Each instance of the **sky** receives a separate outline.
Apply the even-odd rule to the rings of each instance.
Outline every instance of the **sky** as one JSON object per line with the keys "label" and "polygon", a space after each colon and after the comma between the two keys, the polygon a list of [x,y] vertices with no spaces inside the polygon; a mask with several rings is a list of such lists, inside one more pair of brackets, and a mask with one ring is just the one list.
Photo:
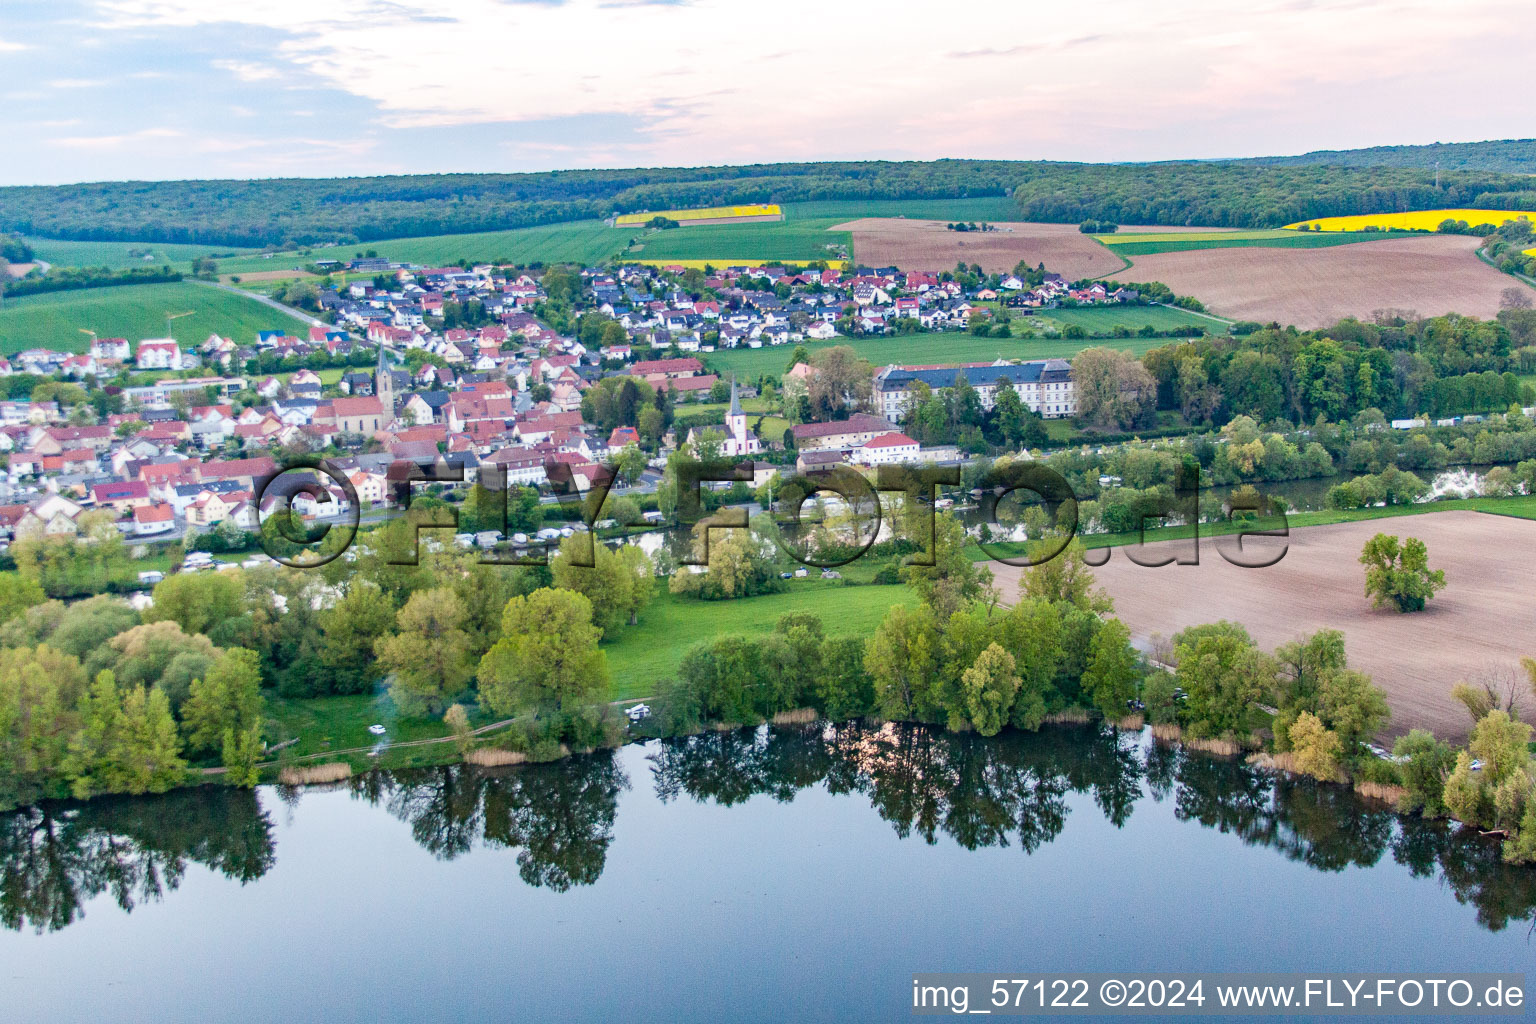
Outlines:
{"label": "sky", "polygon": [[1116,161],[1291,154],[1315,149],[1529,137],[1529,0],[960,0],[956,2],[663,0],[0,0],[0,185],[138,179],[232,178],[754,163],[785,160],[984,158]]}

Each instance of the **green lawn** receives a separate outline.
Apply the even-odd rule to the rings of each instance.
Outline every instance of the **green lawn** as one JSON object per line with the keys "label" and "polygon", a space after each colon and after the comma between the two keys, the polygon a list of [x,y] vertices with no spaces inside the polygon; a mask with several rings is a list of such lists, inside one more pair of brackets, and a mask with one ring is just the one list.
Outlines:
{"label": "green lawn", "polygon": [[605,644],[617,699],[653,696],[659,682],[673,675],[689,647],[721,635],[763,635],[771,632],[780,615],[797,611],[821,616],[829,634],[870,635],[892,605],[913,603],[913,593],[904,586],[844,586],[836,582],[810,578],[789,582],[786,592],[745,599],[722,601],[702,601],[677,597],[663,590],[641,614],[639,626],[623,628],[613,642]]}
{"label": "green lawn", "polygon": [[[702,421],[712,417],[722,422],[730,403],[683,403],[677,404],[676,413],[689,419]],[[761,398],[741,399],[742,411],[750,415],[759,414],[769,411]]]}
{"label": "green lawn", "polygon": [[186,348],[201,344],[213,332],[242,343],[253,342],[258,331],[266,329],[293,330],[304,323],[243,296],[184,281],[143,285],[120,286],[43,294],[6,300],[0,310],[0,354],[9,355],[34,346],[76,352],[87,350],[90,338],[81,329],[93,330],[102,337],[123,337],[134,343],[145,338],[165,337],[167,333],[166,313],[193,313],[172,321],[170,333]]}
{"label": "green lawn", "polygon": [[279,742],[297,736],[299,741],[292,749],[296,755],[371,746],[381,739],[367,732],[371,724],[383,724],[388,731],[382,739],[395,742],[438,737],[449,734],[446,726],[438,719],[403,719],[386,693],[374,694],[295,699],[268,696],[267,715],[277,726],[268,733],[269,742]]}
{"label": "green lawn", "polygon": [[1225,326],[1231,321],[1164,305],[1115,305],[1060,308],[1041,312],[1029,317],[1015,316],[1012,322],[1015,333],[1030,329],[1032,324],[1035,330],[1048,329],[1052,324],[1080,326],[1091,335],[1107,335],[1117,327],[1124,327],[1134,331],[1148,325],[1160,331],[1192,326],[1210,333],[1225,333]]}
{"label": "green lawn", "polygon": [[[1241,247],[1292,248],[1318,248],[1395,238],[1410,237],[1413,233],[1405,232],[1276,232],[1257,231],[1223,233],[1222,237],[1181,238],[1173,235],[1145,241],[1109,241],[1102,239],[1112,252],[1125,257],[1172,252]],[[1120,237],[1134,238],[1134,234]]]}

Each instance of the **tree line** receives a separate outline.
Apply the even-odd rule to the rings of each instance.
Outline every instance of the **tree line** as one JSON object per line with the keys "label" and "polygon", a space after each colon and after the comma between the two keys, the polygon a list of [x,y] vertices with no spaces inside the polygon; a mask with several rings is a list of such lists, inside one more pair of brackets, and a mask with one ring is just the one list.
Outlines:
{"label": "tree line", "polygon": [[359,242],[401,237],[509,229],[649,210],[755,202],[844,201],[1014,196],[1024,219],[1071,223],[1095,220],[1123,224],[1202,224],[1214,226],[1267,227],[1324,216],[1458,206],[1516,209],[1530,204],[1535,186],[1527,176],[1472,169],[1444,171],[1437,190],[1433,170],[1413,167],[1279,166],[1231,161],[1114,165],[1010,161],[942,160],[793,163],[711,167],[565,171],[517,174],[454,174],[245,181],[116,182],[0,188],[0,228],[45,237],[260,247]]}
{"label": "tree line", "polygon": [[1536,392],[1518,376],[1536,368],[1536,309],[1507,308],[1491,321],[1456,314],[1422,319],[1403,312],[1383,311],[1371,323],[1351,318],[1316,332],[1255,324],[1233,336],[1204,336],[1154,349],[1139,358],[1108,348],[1083,349],[1073,360],[1079,419],[1087,426],[1112,432],[1150,427],[1158,410],[1178,411],[1190,425],[1220,426],[1241,415],[1265,423],[1281,420],[1297,423],[1346,420],[1372,408],[1392,418],[1503,411],[1511,406],[1536,404]]}
{"label": "tree line", "polygon": [[0,285],[0,294],[11,297],[107,287],[182,281],[183,274],[168,267],[157,268],[130,268],[114,272],[103,268],[65,269],[51,272],[45,276],[29,276]]}

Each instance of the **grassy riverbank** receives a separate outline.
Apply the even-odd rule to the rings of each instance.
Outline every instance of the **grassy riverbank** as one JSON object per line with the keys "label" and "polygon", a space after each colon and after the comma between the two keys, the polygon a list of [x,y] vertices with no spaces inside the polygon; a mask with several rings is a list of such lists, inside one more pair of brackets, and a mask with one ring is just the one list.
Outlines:
{"label": "grassy riverbank", "polygon": [[664,591],[642,612],[639,626],[624,628],[612,642],[605,643],[616,699],[652,696],[658,683],[675,673],[685,653],[692,645],[723,635],[761,636],[771,632],[780,616],[791,611],[821,616],[829,635],[855,634],[865,636],[871,634],[892,605],[913,603],[915,596],[904,586],[845,586],[836,581],[801,579],[787,582],[787,589],[781,593],[728,601],[705,601],[678,597]]}

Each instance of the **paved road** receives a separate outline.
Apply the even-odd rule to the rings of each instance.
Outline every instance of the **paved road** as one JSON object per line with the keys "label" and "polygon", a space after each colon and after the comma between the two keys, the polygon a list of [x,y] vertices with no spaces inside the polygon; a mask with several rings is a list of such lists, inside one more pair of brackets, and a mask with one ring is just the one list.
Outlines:
{"label": "paved road", "polygon": [[328,324],[321,320],[279,302],[267,296],[222,283],[199,280],[192,278],[184,278],[195,284],[239,295],[257,302],[314,326],[332,329],[333,325]]}

